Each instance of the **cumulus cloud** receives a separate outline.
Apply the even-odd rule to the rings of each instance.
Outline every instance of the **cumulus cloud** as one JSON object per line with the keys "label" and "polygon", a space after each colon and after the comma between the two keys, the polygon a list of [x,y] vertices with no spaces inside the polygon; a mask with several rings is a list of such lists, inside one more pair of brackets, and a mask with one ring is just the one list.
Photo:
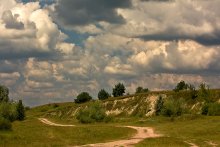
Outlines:
{"label": "cumulus cloud", "polygon": [[4,12],[3,11],[2,18],[3,22],[4,20],[5,26],[5,27],[11,29],[9,28],[14,29],[24,29],[24,24],[21,22],[20,22],[17,20],[19,16],[20,15],[16,14],[13,16],[12,12],[9,10]]}
{"label": "cumulus cloud", "polygon": [[112,1],[104,0],[92,0],[94,1],[88,0],[76,0],[72,1],[66,0],[59,0],[58,3],[55,8],[56,10],[57,16],[64,24],[69,25],[85,25],[98,22],[100,21],[104,21],[112,23],[123,23],[124,21],[123,17],[118,14],[116,10],[118,8],[127,8],[131,7],[131,0],[110,0]]}
{"label": "cumulus cloud", "polygon": [[33,57],[47,57],[56,54],[56,49],[57,44],[63,44],[66,36],[59,30],[57,25],[53,21],[49,15],[48,10],[41,8],[38,2],[32,2],[24,4],[11,0],[8,1],[9,5],[4,4],[4,1],[0,8],[0,16],[2,16],[0,22],[0,32],[1,30],[0,39],[0,49],[1,53],[0,55],[0,59],[26,58]]}
{"label": "cumulus cloud", "polygon": [[[24,98],[26,104],[33,105],[51,102],[66,101],[72,101],[77,94],[83,91],[89,91],[95,98],[99,89],[104,88],[111,92],[113,86],[119,82],[123,82],[130,93],[134,92],[137,86],[146,87],[153,90],[171,89],[181,80],[197,85],[202,82],[206,82],[215,88],[220,86],[216,81],[219,81],[220,64],[219,27],[219,0],[214,0],[211,2],[204,1],[182,0],[158,0],[154,1],[148,0],[97,0],[93,1],[85,0],[75,0],[73,1],[61,0],[56,3],[44,5],[42,1],[28,2],[21,2],[13,0],[4,1],[0,0],[0,83],[10,87],[11,95],[15,100],[18,96]],[[70,38],[62,32],[66,32]]]}

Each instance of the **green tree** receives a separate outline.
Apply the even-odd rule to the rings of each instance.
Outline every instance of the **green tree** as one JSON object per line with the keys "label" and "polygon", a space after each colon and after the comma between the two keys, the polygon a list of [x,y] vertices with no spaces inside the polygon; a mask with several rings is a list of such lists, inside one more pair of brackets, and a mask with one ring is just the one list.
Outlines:
{"label": "green tree", "polygon": [[188,84],[185,83],[185,81],[180,81],[177,85],[174,90],[176,92],[178,92],[182,90],[187,90],[188,88]]}
{"label": "green tree", "polygon": [[108,92],[107,92],[103,89],[101,89],[98,94],[98,96],[99,100],[103,100],[109,98],[110,96]]}
{"label": "green tree", "polygon": [[140,86],[136,88],[136,92],[134,93],[138,94],[136,93],[141,93],[143,91],[143,87],[140,87]]}
{"label": "green tree", "polygon": [[114,97],[123,96],[123,95],[125,92],[125,86],[121,83],[117,83],[119,84],[115,85],[114,89],[113,87],[113,92],[112,93]]}
{"label": "green tree", "polygon": [[17,119],[21,121],[22,120],[24,120],[25,116],[25,110],[24,106],[22,102],[22,100],[19,100],[18,104],[17,105]]}
{"label": "green tree", "polygon": [[4,101],[7,102],[8,102],[9,98],[9,89],[7,87],[0,85],[0,102]]}
{"label": "green tree", "polygon": [[139,87],[136,88],[136,93],[135,91],[136,94],[140,93],[144,93],[149,92],[149,89],[148,88],[144,88],[139,86]]}
{"label": "green tree", "polygon": [[77,97],[77,99],[75,99],[75,102],[78,103],[83,103],[91,100],[93,98],[88,94],[90,93],[84,92],[80,93]]}

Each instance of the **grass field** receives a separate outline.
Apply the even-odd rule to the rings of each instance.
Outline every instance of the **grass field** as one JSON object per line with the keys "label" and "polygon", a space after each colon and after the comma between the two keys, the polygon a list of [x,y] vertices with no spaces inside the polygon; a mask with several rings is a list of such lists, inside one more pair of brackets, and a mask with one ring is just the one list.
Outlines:
{"label": "grass field", "polygon": [[167,147],[172,146],[190,146],[184,141],[191,143],[193,143],[201,147],[204,147],[213,146],[209,144],[211,143],[218,144],[219,147],[220,145],[220,117],[218,116],[203,116],[190,120],[193,118],[183,117],[182,117],[176,120],[172,121],[166,118],[157,117],[155,118],[147,119],[146,121],[138,122],[136,123],[145,126],[151,126],[155,128],[157,132],[164,134],[164,137],[159,138],[155,139],[147,139],[137,145],[138,147],[151,146],[156,146],[154,147],[161,146]]}
{"label": "grass field", "polygon": [[[156,147],[160,146],[167,147],[171,147],[176,146],[180,147],[189,146],[186,142],[195,144],[202,147],[206,147],[211,146],[209,142],[220,145],[220,117],[216,116],[215,117],[207,116],[201,116],[194,119],[186,117],[182,117],[171,121],[170,118],[160,117],[155,117],[146,119],[140,118],[118,118],[118,120],[114,122],[109,124],[101,123],[89,125],[83,125],[75,123],[78,126],[74,127],[60,127],[48,126],[42,123],[35,118],[29,118],[22,122],[17,122],[13,123],[13,130],[9,131],[0,131],[0,146],[58,146],[79,145],[92,143],[105,142],[127,138],[136,132],[131,129],[127,128],[123,128],[117,127],[117,129],[113,126],[126,125],[143,126],[147,126],[154,127],[156,132],[165,135],[160,138],[156,138],[146,139],[135,146],[139,147],[143,147],[147,146]],[[62,123],[70,122],[65,120],[58,120]],[[52,121],[56,121],[55,119]]]}
{"label": "grass field", "polygon": [[45,146],[64,146],[79,145],[112,141],[131,137],[136,131],[128,128],[118,127],[116,126],[128,126],[126,125],[136,126],[153,127],[158,134],[163,134],[163,137],[157,138],[146,139],[136,145],[138,147],[147,147],[145,146],[154,147],[189,147],[190,143],[195,144],[201,147],[211,147],[215,145],[220,147],[220,116],[212,116],[190,115],[184,115],[180,117],[171,118],[167,117],[162,117],[160,116],[147,118],[143,117],[117,117],[110,123],[96,123],[87,125],[79,124],[76,119],[65,117],[49,117],[48,119],[54,122],[64,124],[73,124],[77,126],[73,127],[58,127],[45,125],[36,118],[42,117],[46,117],[44,114],[51,111],[52,112],[60,109],[66,111],[74,107],[78,107],[73,103],[65,103],[63,104],[53,104],[37,107],[27,111],[27,115],[26,120],[21,122],[17,121],[13,123],[12,131],[0,131],[0,146],[4,146],[8,147],[19,146],[23,147],[26,146],[34,146],[38,147]]}
{"label": "grass field", "polygon": [[0,131],[0,146],[22,146],[20,147],[27,146],[37,146],[35,147],[44,146],[60,146],[75,145],[79,145],[91,143],[104,142],[120,139],[126,138],[130,136],[136,132],[132,129],[126,128],[115,127],[111,125],[96,124],[98,125],[87,125],[72,127],[60,127],[48,126],[42,123],[35,118],[31,118],[21,122],[17,122],[13,123],[13,130],[9,131]]}

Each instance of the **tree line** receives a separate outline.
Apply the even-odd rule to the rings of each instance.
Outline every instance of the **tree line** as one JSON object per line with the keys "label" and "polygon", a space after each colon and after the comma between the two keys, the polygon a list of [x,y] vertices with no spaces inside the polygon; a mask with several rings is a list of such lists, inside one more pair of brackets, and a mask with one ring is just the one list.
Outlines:
{"label": "tree line", "polygon": [[[126,88],[125,87],[123,83],[119,83],[115,85],[112,90],[112,95],[105,90],[106,89],[101,89],[98,93],[98,98],[99,100],[103,100],[107,99],[111,97],[116,97],[123,96],[125,93]],[[76,103],[82,103],[92,100],[92,96],[90,96],[88,92],[83,92],[79,94],[75,100]],[[148,88],[144,88],[139,86],[139,87],[136,88],[136,92],[135,92],[136,94],[140,93],[144,93],[149,92],[149,89]]]}

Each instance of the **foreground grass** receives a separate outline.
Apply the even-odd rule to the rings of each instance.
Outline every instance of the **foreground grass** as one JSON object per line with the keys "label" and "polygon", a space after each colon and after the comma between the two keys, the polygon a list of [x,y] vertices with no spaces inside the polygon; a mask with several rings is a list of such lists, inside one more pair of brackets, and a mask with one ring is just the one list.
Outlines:
{"label": "foreground grass", "polygon": [[60,146],[79,145],[91,143],[105,142],[114,140],[127,138],[136,132],[134,130],[127,128],[117,128],[117,130],[114,126],[108,125],[88,125],[72,127],[60,127],[48,126],[42,123],[35,118],[31,118],[21,122],[14,122],[12,131],[0,131],[0,146],[36,146],[36,147],[43,146]]}
{"label": "foreground grass", "polygon": [[184,146],[188,146],[190,145],[185,142],[192,143],[193,143],[201,147],[211,146],[210,142],[214,143],[220,146],[220,117],[218,116],[201,116],[195,119],[190,117],[190,118],[186,117],[182,117],[177,119],[173,121],[167,118],[157,117],[144,120],[146,121],[139,122],[135,122],[138,124],[144,126],[150,126],[154,127],[156,131],[162,134],[164,134],[164,137],[153,139],[146,139],[142,142],[141,142],[136,146],[140,147],[149,146],[154,147],[161,146],[165,147],[180,146],[180,147]]}

